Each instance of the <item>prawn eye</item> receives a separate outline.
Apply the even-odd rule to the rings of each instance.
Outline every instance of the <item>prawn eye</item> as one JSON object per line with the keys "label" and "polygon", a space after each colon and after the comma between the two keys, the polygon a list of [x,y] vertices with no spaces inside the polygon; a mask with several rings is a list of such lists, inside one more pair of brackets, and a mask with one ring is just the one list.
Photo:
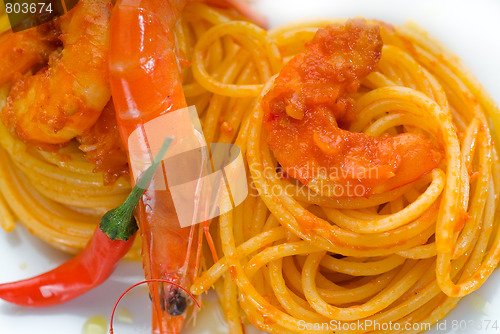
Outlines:
{"label": "prawn eye", "polygon": [[176,289],[176,290],[173,291],[173,295],[169,298],[167,302],[165,304],[165,299],[162,300],[162,307],[164,310],[166,309],[168,313],[172,316],[177,316],[182,315],[185,311],[187,307],[187,302],[186,298],[181,292]]}

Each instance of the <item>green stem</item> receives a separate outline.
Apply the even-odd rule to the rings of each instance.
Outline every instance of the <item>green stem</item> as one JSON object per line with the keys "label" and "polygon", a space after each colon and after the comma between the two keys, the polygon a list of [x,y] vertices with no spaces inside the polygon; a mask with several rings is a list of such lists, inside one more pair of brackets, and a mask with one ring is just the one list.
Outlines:
{"label": "green stem", "polygon": [[102,218],[99,224],[99,229],[107,235],[112,241],[117,239],[126,241],[134,235],[138,228],[133,213],[141,198],[148,186],[156,170],[160,164],[168,148],[173,140],[173,137],[166,137],[159,152],[154,158],[152,164],[139,178],[136,184],[124,202],[119,206],[107,212]]}

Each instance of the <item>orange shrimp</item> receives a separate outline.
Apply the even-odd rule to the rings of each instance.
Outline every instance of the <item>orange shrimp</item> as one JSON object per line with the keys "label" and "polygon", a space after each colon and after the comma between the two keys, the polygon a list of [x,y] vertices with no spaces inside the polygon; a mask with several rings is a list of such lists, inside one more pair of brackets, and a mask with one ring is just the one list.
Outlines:
{"label": "orange shrimp", "polygon": [[[123,142],[128,150],[128,138],[135,129],[165,113],[183,108],[187,106],[182,89],[180,70],[178,64],[173,30],[186,1],[118,0],[114,8],[111,21],[110,79],[118,126]],[[142,239],[142,255],[146,279],[165,279],[185,287],[189,287],[198,269],[199,257],[201,253],[202,231],[197,225],[185,228],[180,227],[169,190],[154,190],[150,188],[145,192],[139,205],[139,228]],[[182,290],[173,285],[149,283],[150,293],[153,304],[153,325],[155,333],[178,333],[183,325],[189,300]],[[146,153],[150,147],[147,138],[143,138],[142,145]],[[198,234],[198,243],[193,243],[193,237]]]}
{"label": "orange shrimp", "polygon": [[382,41],[377,26],[371,26],[360,20],[351,20],[344,25],[330,26],[319,30],[311,42],[307,43],[304,50],[289,61],[275,80],[274,86],[263,98],[264,119],[263,124],[268,134],[268,143],[278,161],[286,172],[314,190],[330,197],[358,197],[387,191],[410,183],[436,167],[442,156],[431,141],[422,134],[405,133],[394,136],[385,135],[377,139],[361,133],[355,133],[339,128],[348,126],[355,117],[354,102],[348,95],[357,91],[363,78],[375,68],[381,56]]}
{"label": "orange shrimp", "polygon": [[60,45],[57,29],[52,21],[40,26],[19,32],[14,33],[10,30],[0,35],[0,59],[3,59],[0,63],[0,86],[12,80],[15,74],[19,73],[22,74],[39,66],[44,66],[47,62],[51,53]]}
{"label": "orange shrimp", "polygon": [[[113,10],[111,22],[110,80],[119,131],[127,149],[129,136],[138,128],[140,133],[145,123],[165,114],[188,106],[183,93],[179,63],[185,63],[178,60],[173,29],[187,0],[167,1],[145,0],[118,0]],[[148,188],[142,198],[139,208],[139,228],[142,239],[142,253],[144,270],[147,279],[166,279],[188,289],[198,271],[202,249],[203,232],[214,255],[215,251],[208,230],[208,223],[181,228],[169,190],[156,190]],[[173,285],[151,283],[149,287],[153,306],[153,325],[155,333],[179,333],[183,325],[189,300],[182,290]],[[263,18],[250,12],[249,7],[241,5],[234,0],[212,0],[214,5],[234,8],[246,16],[259,23],[264,24]],[[144,134],[139,144],[143,152],[148,152],[150,147],[148,139]],[[168,185],[165,174],[163,169],[164,182]],[[193,241],[196,235],[199,242]]]}
{"label": "orange shrimp", "polygon": [[[89,129],[95,123],[111,96],[108,74],[109,25],[112,4],[110,0],[81,0],[72,10],[58,19],[62,34],[60,38],[64,45],[64,49],[58,49],[50,55],[48,67],[31,76],[19,77],[14,81],[6,104],[1,113],[2,121],[10,131],[26,142],[38,144],[58,144],[65,143]],[[16,69],[21,71],[30,66],[37,60],[36,55],[41,53],[38,46],[33,48],[37,52],[33,52],[30,59],[27,55],[24,65]],[[29,32],[14,33],[21,39]],[[25,37],[29,48],[30,35]]]}
{"label": "orange shrimp", "polygon": [[[187,0],[168,1],[142,0],[118,0],[114,8],[111,21],[110,76],[111,89],[115,106],[118,126],[123,141],[128,150],[128,138],[135,129],[140,129],[147,122],[169,112],[188,107],[183,93],[179,63],[177,56],[173,29]],[[216,254],[208,230],[208,222],[202,226],[196,225],[184,228],[180,228],[170,191],[147,189],[139,206],[139,228],[142,239],[142,251],[144,271],[147,279],[166,279],[188,289],[199,269],[204,231],[213,254]],[[173,285],[161,284],[150,284],[150,292],[154,307],[153,324],[155,333],[178,333],[183,325],[189,300],[182,290]],[[241,6],[234,0],[214,0],[213,4],[219,6],[230,6],[256,22],[265,23],[262,18],[250,12],[247,6]],[[147,138],[143,137],[141,144],[144,152],[148,152],[149,146]],[[197,235],[198,243],[193,240]],[[164,173],[165,184],[168,184]]]}

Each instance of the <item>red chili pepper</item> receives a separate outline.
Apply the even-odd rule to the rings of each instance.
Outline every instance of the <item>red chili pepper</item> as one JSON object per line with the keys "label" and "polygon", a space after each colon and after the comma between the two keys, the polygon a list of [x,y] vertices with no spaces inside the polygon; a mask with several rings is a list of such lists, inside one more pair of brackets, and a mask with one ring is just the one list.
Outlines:
{"label": "red chili pepper", "polygon": [[0,298],[8,302],[24,306],[48,306],[62,303],[75,298],[81,295],[104,282],[113,272],[118,261],[126,254],[133,244],[137,227],[133,214],[134,210],[171,142],[173,138],[167,138],[152,164],[143,174],[125,201],[118,207],[109,211],[103,216],[99,225],[96,229],[92,238],[83,250],[75,257],[56,268],[48,272],[32,278],[10,283],[0,284]]}
{"label": "red chili pepper", "polygon": [[105,281],[112,273],[117,263],[129,250],[134,240],[134,236],[127,240],[112,240],[97,227],[91,240],[78,255],[60,266],[48,272],[32,278],[10,283],[0,284],[0,297],[8,302],[23,306],[48,306],[58,304],[72,299],[90,290]]}

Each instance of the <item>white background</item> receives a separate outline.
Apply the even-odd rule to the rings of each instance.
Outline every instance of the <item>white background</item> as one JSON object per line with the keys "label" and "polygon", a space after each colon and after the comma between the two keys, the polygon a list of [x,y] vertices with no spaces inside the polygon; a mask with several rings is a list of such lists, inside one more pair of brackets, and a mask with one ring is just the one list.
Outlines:
{"label": "white background", "polygon": [[[259,0],[254,2],[256,8],[269,17],[271,27],[294,20],[305,18],[329,18],[362,16],[384,20],[396,24],[401,24],[410,19],[418,23],[443,42],[464,60],[496,101],[500,103],[500,35],[500,1],[494,0],[433,0],[418,1],[400,0],[308,0],[304,1],[290,0]],[[91,316],[100,315],[108,318],[115,300],[129,285],[143,279],[141,263],[123,261],[113,276],[105,283],[84,296],[60,306],[45,308],[23,308],[0,302],[0,334],[80,334],[86,320]],[[7,234],[0,230],[0,283],[29,277],[49,270],[70,257],[53,249],[29,234],[20,224],[13,232]],[[500,269],[493,274],[479,290],[462,300],[459,304],[446,318],[447,330],[433,330],[433,333],[455,333],[451,329],[452,321],[469,320],[475,325],[485,324],[484,319],[497,320],[500,327]],[[138,288],[123,299],[121,305],[133,314],[133,323],[128,325],[115,321],[115,334],[150,333],[150,306],[145,288]],[[219,313],[201,313],[196,330],[191,328],[190,333],[224,333],[224,327]],[[500,328],[498,330],[482,331],[467,330],[460,333],[500,333]],[[207,303],[206,310],[214,309],[214,303]]]}

